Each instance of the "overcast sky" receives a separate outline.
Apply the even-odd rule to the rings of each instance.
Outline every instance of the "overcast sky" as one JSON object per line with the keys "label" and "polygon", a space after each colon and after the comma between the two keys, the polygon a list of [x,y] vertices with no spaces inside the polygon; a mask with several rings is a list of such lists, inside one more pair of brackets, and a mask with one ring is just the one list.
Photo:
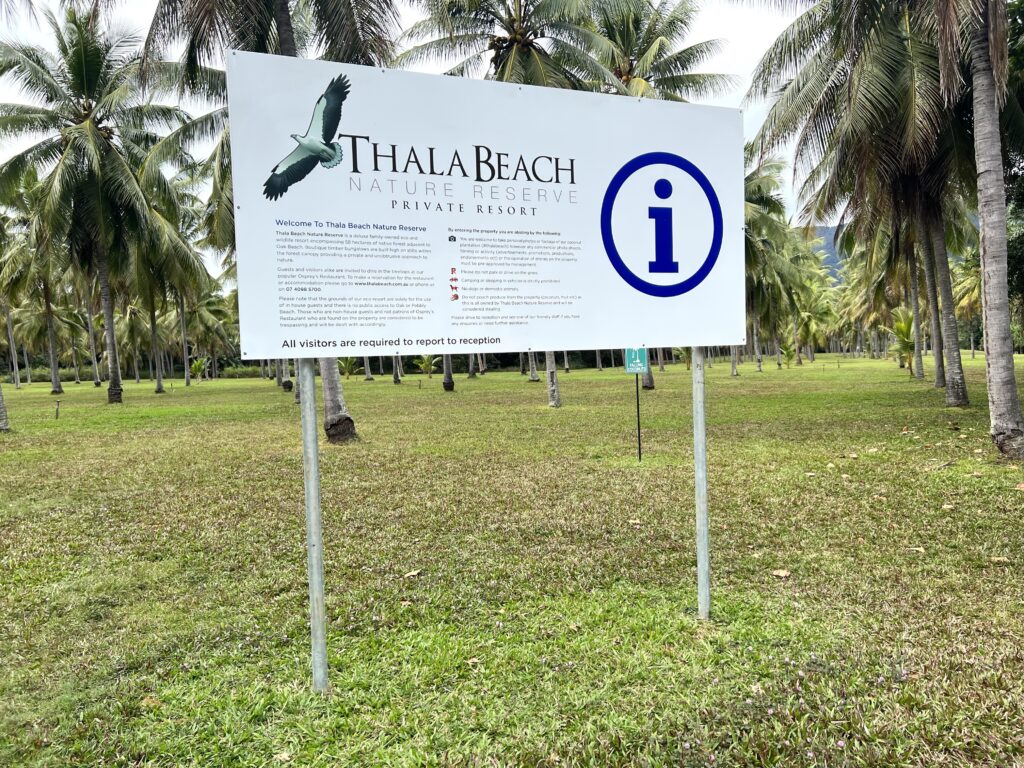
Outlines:
{"label": "overcast sky", "polygon": [[[739,0],[706,0],[702,4],[691,34],[690,43],[716,38],[724,42],[723,51],[704,67],[704,71],[737,75],[741,81],[734,90],[706,102],[721,106],[740,107],[752,70],[765,50],[792,19],[793,15]],[[48,44],[48,32],[43,21],[28,22],[23,11],[17,17],[3,19],[3,38],[26,42]],[[119,23],[137,29],[142,36],[148,28],[157,0],[124,0],[115,12]],[[764,106],[746,107],[744,117],[745,129],[748,139],[755,133],[765,114]],[[0,81],[0,103],[23,100],[17,89],[6,78]],[[33,6],[57,8],[58,0],[33,0]],[[17,147],[10,144],[0,147],[0,158],[7,158]],[[407,24],[416,17],[408,7],[403,15],[403,22]]]}

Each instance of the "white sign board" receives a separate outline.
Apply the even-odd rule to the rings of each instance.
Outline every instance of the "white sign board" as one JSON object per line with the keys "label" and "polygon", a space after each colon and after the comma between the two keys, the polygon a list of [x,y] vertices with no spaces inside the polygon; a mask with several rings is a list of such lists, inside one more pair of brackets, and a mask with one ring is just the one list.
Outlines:
{"label": "white sign board", "polygon": [[242,356],[250,359],[491,350],[506,351],[739,344],[744,342],[743,141],[740,111],[234,52],[227,56]]}

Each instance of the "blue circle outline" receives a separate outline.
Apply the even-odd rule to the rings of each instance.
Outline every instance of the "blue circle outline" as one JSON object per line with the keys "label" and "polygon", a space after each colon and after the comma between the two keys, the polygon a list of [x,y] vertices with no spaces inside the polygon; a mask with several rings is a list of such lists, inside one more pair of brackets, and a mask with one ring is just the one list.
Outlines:
{"label": "blue circle outline", "polygon": [[[673,297],[681,295],[695,288],[706,278],[713,268],[721,250],[723,235],[723,219],[721,206],[716,193],[708,178],[691,162],[677,155],[665,152],[652,152],[635,157],[620,168],[609,184],[602,203],[600,218],[602,240],[608,257],[616,271],[627,283],[640,292],[657,297]],[[693,275],[678,284],[660,285],[641,279],[626,266],[617,250],[612,233],[612,212],[616,198],[626,180],[638,171],[652,165],[668,165],[681,170],[695,180],[705,194],[711,209],[713,224],[712,243],[703,263]]]}

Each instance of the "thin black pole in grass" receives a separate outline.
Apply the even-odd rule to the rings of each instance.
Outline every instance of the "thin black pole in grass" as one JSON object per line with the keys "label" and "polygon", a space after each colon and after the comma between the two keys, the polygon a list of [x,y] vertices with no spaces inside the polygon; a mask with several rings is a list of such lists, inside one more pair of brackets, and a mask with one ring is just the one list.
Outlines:
{"label": "thin black pole in grass", "polygon": [[635,378],[636,404],[637,438],[638,462],[642,462],[641,422],[640,413],[640,398],[639,394],[640,390],[639,379],[639,374],[634,374]]}
{"label": "thin black pole in grass", "polygon": [[326,692],[329,688],[327,661],[323,554],[317,412],[314,363],[314,359],[300,359],[297,373],[302,394],[300,403],[302,432],[307,551],[307,565],[309,588],[313,689],[319,692]]}

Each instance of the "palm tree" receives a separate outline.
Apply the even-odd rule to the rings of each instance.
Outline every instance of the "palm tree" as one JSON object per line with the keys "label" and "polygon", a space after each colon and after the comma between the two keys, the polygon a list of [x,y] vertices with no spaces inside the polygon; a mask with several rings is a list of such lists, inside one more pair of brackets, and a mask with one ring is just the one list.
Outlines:
{"label": "palm tree", "polygon": [[649,0],[596,0],[592,11],[599,38],[594,41],[592,54],[604,70],[611,71],[618,82],[618,87],[604,85],[605,90],[635,97],[686,101],[715,94],[731,87],[734,81],[731,76],[694,72],[720,50],[721,42],[715,39],[679,48],[688,37],[699,8],[688,0],[662,0],[656,5]]}
{"label": "palm tree", "polygon": [[344,358],[339,358],[338,361],[340,372],[344,374],[346,380],[350,379],[353,374],[358,374],[359,371],[363,370],[363,367],[359,366],[356,357],[346,357]]}
{"label": "palm tree", "polygon": [[0,385],[0,432],[7,432],[10,428],[8,414],[2,390],[2,385]]}
{"label": "palm tree", "polygon": [[546,372],[546,376],[548,395],[548,406],[557,408],[561,406],[561,399],[557,376],[557,361],[554,351],[545,351]]}
{"label": "palm tree", "polygon": [[568,0],[515,0],[509,4],[501,0],[418,0],[416,4],[427,16],[406,31],[402,41],[414,44],[396,58],[400,66],[440,61],[450,65],[445,74],[467,76],[483,74],[497,81],[575,89],[590,88],[589,83],[598,82],[616,87],[613,74],[598,64],[588,53],[591,48],[605,44],[591,28],[586,5]]}
{"label": "palm tree", "polygon": [[[1006,209],[1000,129],[1000,109],[1005,97],[1006,65],[1006,9],[1004,3],[982,0],[972,5],[974,28],[970,43],[975,161],[976,165],[983,299],[982,303],[991,435],[1000,451],[1015,458],[1024,458],[1024,420],[1015,376],[1008,290]],[[941,29],[946,30],[940,52],[944,54],[944,73],[959,75],[954,55],[960,38],[958,26],[947,9],[956,9],[957,2],[937,2]]]}
{"label": "palm tree", "polygon": [[[23,300],[37,302],[44,324],[40,330],[44,332],[51,377],[51,395],[64,394],[59,371],[59,354],[54,304],[63,288],[63,281],[70,267],[66,243],[49,239],[33,222],[34,213],[38,208],[38,179],[34,168],[28,168],[10,201],[11,220],[7,227],[9,236],[7,247],[0,257],[0,284],[5,285],[7,294],[21,293]],[[11,233],[16,225],[18,230]]]}
{"label": "palm tree", "polygon": [[131,237],[147,237],[158,243],[168,232],[155,221],[150,201],[133,172],[147,150],[160,140],[153,128],[178,126],[188,118],[182,110],[153,103],[139,84],[140,60],[133,35],[104,31],[98,14],[80,15],[71,8],[61,24],[51,12],[44,13],[59,52],[55,55],[43,48],[15,43],[0,44],[0,75],[12,77],[37,104],[0,104],[0,133],[9,136],[43,137],[0,165],[0,196],[7,197],[32,166],[40,170],[39,225],[53,243],[66,244],[74,261],[98,279],[103,310],[109,371],[108,403],[119,403],[122,398],[119,363],[114,330],[114,302],[111,290],[111,271],[121,265]]}
{"label": "palm tree", "polygon": [[453,379],[452,360],[451,355],[446,354],[442,356],[443,378],[442,386],[444,391],[449,392],[454,391],[455,387],[454,377]]}
{"label": "palm tree", "polygon": [[890,352],[897,358],[901,367],[906,366],[909,370],[910,376],[914,375],[913,363],[915,344],[913,329],[913,318],[912,313],[903,307],[899,307],[893,313],[893,324],[889,331],[895,340]]}
{"label": "palm tree", "polygon": [[437,365],[443,360],[439,357],[427,354],[414,359],[413,364],[423,373],[427,374],[428,378],[432,378],[432,373],[437,370]]}
{"label": "palm tree", "polygon": [[[333,358],[321,358],[321,377],[323,381],[322,387],[324,399],[324,428],[328,441],[332,443],[343,443],[357,438],[355,424],[347,408],[342,390],[337,359]],[[328,361],[329,365],[324,365],[324,360]]]}
{"label": "palm tree", "polygon": [[[855,223],[862,239],[884,226],[894,234],[894,248],[910,265],[911,308],[915,316],[915,337],[920,338],[920,310],[917,299],[919,267],[923,266],[933,342],[941,341],[946,355],[944,371],[941,350],[936,356],[937,384],[946,378],[947,405],[966,405],[967,392],[959,355],[958,339],[943,231],[949,222],[942,218],[947,199],[958,194],[953,175],[960,146],[969,140],[958,117],[963,105],[946,103],[940,93],[934,26],[927,13],[909,3],[881,4],[819,0],[797,19],[766,53],[755,75],[749,98],[763,97],[778,89],[778,95],[762,130],[762,140],[771,148],[796,138],[797,167],[804,173],[804,215],[809,221],[837,215]],[[916,376],[923,376],[918,342]]]}

